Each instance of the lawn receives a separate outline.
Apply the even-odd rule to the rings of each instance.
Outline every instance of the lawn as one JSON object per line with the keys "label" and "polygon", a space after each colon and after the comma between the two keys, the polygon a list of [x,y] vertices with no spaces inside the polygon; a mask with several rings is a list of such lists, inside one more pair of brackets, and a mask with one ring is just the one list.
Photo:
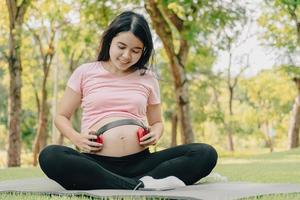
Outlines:
{"label": "lawn", "polygon": [[[282,152],[278,152],[252,156],[226,157],[221,157],[214,171],[215,172],[227,177],[229,181],[241,181],[267,183],[296,183],[300,184],[300,148],[294,150]],[[39,168],[10,168],[8,169],[0,169],[0,181],[5,180],[9,180],[32,177],[40,177],[44,176]],[[43,200],[50,199],[52,200],[72,199],[80,200],[93,199],[88,197],[52,196],[47,196],[23,194],[18,194],[16,193],[12,194],[2,193],[0,196],[0,200],[4,199],[8,199],[12,200],[17,199],[28,199],[32,200],[36,199]],[[300,192],[295,194],[269,195],[263,196],[259,196],[251,198],[247,198],[247,200],[261,199],[262,200],[300,200]],[[123,197],[118,199],[124,199]]]}
{"label": "lawn", "polygon": [[250,156],[237,158],[221,158],[214,171],[218,172],[224,176],[228,177],[229,181],[246,181],[250,182],[273,183],[300,183],[300,148],[289,151],[271,153],[254,156]]}

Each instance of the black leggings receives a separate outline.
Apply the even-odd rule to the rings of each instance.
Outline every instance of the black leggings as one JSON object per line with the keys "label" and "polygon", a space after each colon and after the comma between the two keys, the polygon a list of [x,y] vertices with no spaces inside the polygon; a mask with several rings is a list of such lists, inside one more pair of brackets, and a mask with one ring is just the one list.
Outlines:
{"label": "black leggings", "polygon": [[193,184],[210,173],[215,166],[217,161],[217,152],[212,146],[201,143],[194,143],[174,147],[160,151],[152,153],[147,149],[141,152],[127,156],[119,157],[100,156],[95,154],[81,153],[71,148],[57,145],[50,145],[43,149],[39,157],[40,167],[49,178],[54,180],[68,190],[97,189],[133,189],[141,182],[139,179],[144,176],[151,176],[154,178],[164,178],[168,176],[175,176],[181,180],[187,185]]}

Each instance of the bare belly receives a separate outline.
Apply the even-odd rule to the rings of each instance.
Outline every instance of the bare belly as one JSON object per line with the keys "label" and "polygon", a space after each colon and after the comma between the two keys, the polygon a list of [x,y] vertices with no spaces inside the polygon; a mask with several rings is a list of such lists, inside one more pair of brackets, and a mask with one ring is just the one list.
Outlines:
{"label": "bare belly", "polygon": [[[137,135],[137,130],[140,126],[132,125],[122,125],[124,126],[119,126],[111,129],[107,131],[103,134],[103,140],[104,138],[103,146],[102,150],[94,154],[100,155],[116,157],[119,157],[137,153],[145,149],[146,148],[140,145],[139,146]],[[123,117],[108,117],[98,122],[90,128],[91,130],[96,131],[101,127],[106,124],[120,119],[126,119]]]}

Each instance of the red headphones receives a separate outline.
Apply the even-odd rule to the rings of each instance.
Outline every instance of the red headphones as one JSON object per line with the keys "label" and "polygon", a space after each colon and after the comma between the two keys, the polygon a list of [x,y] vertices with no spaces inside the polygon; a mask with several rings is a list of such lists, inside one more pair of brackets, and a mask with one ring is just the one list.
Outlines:
{"label": "red headphones", "polygon": [[140,139],[144,136],[150,132],[149,128],[144,125],[144,124],[139,121],[132,119],[121,119],[123,120],[119,120],[112,122],[111,122],[103,126],[96,132],[97,138],[97,139],[93,141],[95,141],[99,143],[103,144],[104,140],[103,135],[104,132],[112,128],[123,125],[136,125],[140,126],[137,131],[137,133],[138,141],[141,142]]}
{"label": "red headphones", "polygon": [[149,128],[145,128],[139,127],[137,131],[137,133],[138,141],[141,142],[141,138],[146,135],[150,132]]}

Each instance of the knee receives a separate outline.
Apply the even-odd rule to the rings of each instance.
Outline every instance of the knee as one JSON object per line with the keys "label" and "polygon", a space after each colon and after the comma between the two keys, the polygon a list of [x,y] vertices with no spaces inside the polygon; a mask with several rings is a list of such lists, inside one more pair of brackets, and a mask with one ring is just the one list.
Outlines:
{"label": "knee", "polygon": [[41,168],[44,169],[50,167],[52,164],[57,163],[58,160],[63,152],[63,146],[55,145],[51,145],[47,146],[40,152],[39,157],[39,163]]}
{"label": "knee", "polygon": [[218,154],[215,148],[212,146],[208,144],[202,143],[195,143],[191,144],[192,148],[197,155],[206,161],[207,165],[209,165],[209,168],[214,168],[217,162],[218,158]]}
{"label": "knee", "polygon": [[208,159],[209,157],[210,163],[212,164],[212,168],[213,167],[216,165],[218,157],[218,154],[216,150],[213,146],[206,144],[205,143],[207,155]]}

